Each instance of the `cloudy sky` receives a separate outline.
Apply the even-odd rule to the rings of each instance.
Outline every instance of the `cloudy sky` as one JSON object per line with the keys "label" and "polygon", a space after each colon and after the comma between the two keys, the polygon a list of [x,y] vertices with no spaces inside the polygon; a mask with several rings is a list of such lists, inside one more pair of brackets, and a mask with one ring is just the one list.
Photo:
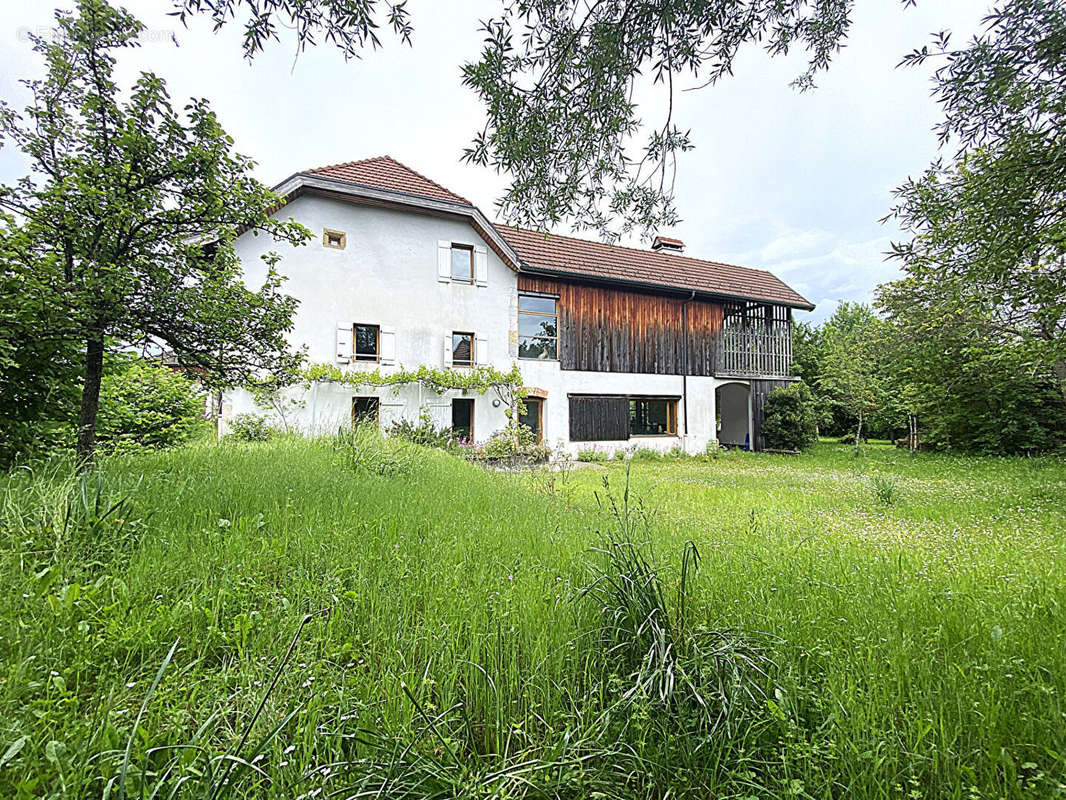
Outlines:
{"label": "cloudy sky", "polygon": [[[975,32],[990,0],[921,0],[916,8],[902,10],[900,0],[859,0],[852,35],[815,92],[798,94],[787,85],[802,69],[802,59],[770,59],[756,47],[743,52],[735,65],[735,77],[714,87],[681,93],[675,114],[680,124],[691,127],[696,150],[681,157],[676,199],[683,221],[669,233],[685,241],[690,255],[771,270],[818,305],[814,320],[830,315],[838,300],[869,301],[874,287],[897,273],[883,255],[899,231],[878,221],[891,207],[893,188],[925,167],[938,153],[933,129],[940,112],[930,96],[929,71],[894,68],[905,53],[928,42],[932,32],[949,28],[958,42]],[[149,26],[141,48],[120,64],[126,77],[148,67],[167,80],[173,98],[207,97],[241,150],[258,161],[258,178],[271,185],[302,169],[384,154],[391,155],[472,200],[491,216],[505,178],[459,162],[461,152],[482,119],[477,101],[460,83],[459,65],[477,56],[482,40],[477,23],[499,10],[502,0],[409,0],[415,28],[414,46],[409,49],[385,33],[383,49],[347,64],[334,48],[324,44],[295,57],[294,41],[284,38],[251,63],[243,59],[238,26],[214,34],[205,19],[185,28],[167,14],[171,0],[130,0],[125,4]],[[25,33],[51,26],[53,1],[4,2],[0,11],[0,97],[20,108],[27,97],[17,81],[41,71]],[[0,150],[0,181],[8,182],[26,173],[18,153]],[[645,93],[645,119],[658,120],[657,98]]]}

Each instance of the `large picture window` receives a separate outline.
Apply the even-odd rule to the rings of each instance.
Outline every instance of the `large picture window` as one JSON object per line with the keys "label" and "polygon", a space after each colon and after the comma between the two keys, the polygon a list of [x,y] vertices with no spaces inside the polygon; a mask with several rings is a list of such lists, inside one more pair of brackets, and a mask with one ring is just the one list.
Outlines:
{"label": "large picture window", "polygon": [[677,401],[672,399],[641,398],[629,400],[629,432],[631,436],[677,436]]}
{"label": "large picture window", "polygon": [[549,296],[523,293],[518,297],[518,313],[519,357],[524,359],[553,360],[558,359],[558,329],[557,298]]}

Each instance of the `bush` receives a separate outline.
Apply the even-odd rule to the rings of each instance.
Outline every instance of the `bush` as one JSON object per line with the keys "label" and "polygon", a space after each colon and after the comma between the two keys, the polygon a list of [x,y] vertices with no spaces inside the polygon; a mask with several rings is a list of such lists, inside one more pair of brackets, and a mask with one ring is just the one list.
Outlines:
{"label": "bush", "polygon": [[458,452],[459,446],[458,438],[451,428],[436,428],[428,417],[421,417],[417,423],[411,421],[405,418],[394,422],[385,430],[387,436],[411,442],[420,445],[442,449],[448,452]]}
{"label": "bush", "polygon": [[474,459],[491,459],[526,458],[533,461],[547,461],[551,455],[551,450],[547,446],[538,443],[534,434],[528,427],[510,425],[493,433],[483,446],[473,448],[471,454]]}
{"label": "bush", "polygon": [[250,442],[263,442],[269,440],[274,435],[275,431],[268,421],[266,416],[248,413],[237,414],[229,423],[231,434],[237,441]]}
{"label": "bush", "polygon": [[779,387],[770,392],[765,404],[762,430],[768,449],[787,450],[803,450],[813,445],[817,440],[817,422],[812,395],[804,382],[795,382],[786,387]]}
{"label": "bush", "polygon": [[610,460],[607,452],[598,450],[594,447],[578,450],[577,459],[583,462],[604,462]]}
{"label": "bush", "polygon": [[117,452],[125,452],[172,447],[187,441],[196,428],[204,410],[203,396],[195,383],[180,373],[139,359],[133,359],[124,363],[120,362],[105,374],[102,381],[97,429],[98,442],[101,449]]}

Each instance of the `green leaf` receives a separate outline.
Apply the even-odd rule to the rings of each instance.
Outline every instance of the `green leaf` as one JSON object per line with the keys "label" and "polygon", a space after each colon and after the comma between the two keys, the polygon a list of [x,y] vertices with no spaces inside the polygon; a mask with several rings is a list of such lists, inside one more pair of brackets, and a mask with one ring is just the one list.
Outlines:
{"label": "green leaf", "polygon": [[16,757],[22,751],[28,740],[26,736],[22,736],[11,743],[0,757],[0,768]]}

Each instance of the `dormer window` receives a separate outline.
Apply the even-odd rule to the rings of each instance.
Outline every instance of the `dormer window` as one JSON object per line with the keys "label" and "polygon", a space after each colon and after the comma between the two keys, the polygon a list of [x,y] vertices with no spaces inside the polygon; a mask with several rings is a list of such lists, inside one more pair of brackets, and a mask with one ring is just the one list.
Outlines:
{"label": "dormer window", "polygon": [[345,249],[346,245],[346,233],[330,229],[323,229],[323,246],[334,249]]}

